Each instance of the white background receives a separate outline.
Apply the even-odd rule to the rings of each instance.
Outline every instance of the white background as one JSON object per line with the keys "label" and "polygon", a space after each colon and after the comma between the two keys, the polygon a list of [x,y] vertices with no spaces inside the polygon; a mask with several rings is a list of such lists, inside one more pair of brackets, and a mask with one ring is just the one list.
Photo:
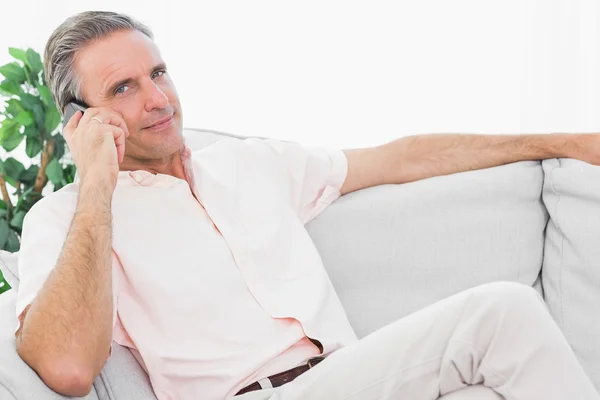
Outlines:
{"label": "white background", "polygon": [[550,0],[324,1],[135,1],[32,1],[27,2],[3,1],[0,34],[0,65],[12,60],[7,47],[31,47],[42,54],[48,36],[68,16],[87,9],[122,11],[147,24],[152,29],[182,99],[185,126],[220,130],[237,134],[265,136],[311,144],[341,148],[374,146],[405,135],[443,132],[490,133],[599,132],[598,110],[600,103],[598,2],[590,0]]}

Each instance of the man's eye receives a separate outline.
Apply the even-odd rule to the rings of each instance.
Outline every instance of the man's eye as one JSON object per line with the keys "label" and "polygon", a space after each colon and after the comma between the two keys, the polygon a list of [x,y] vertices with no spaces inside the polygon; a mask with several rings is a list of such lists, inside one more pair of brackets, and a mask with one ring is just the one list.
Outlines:
{"label": "man's eye", "polygon": [[122,85],[124,86],[121,86],[115,90],[115,94],[121,94],[125,92],[127,90],[123,90],[124,88],[128,88],[128,86],[126,85]]}
{"label": "man's eye", "polygon": [[161,76],[165,73],[167,72],[163,70],[157,70],[159,71],[155,71],[152,76],[153,80],[157,75],[155,75],[160,73],[161,75],[159,76]]}

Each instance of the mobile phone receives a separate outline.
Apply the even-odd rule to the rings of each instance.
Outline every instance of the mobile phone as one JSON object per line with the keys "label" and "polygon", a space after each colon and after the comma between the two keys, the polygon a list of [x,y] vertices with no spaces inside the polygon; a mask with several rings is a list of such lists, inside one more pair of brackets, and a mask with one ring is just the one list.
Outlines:
{"label": "mobile phone", "polygon": [[76,102],[71,102],[66,106],[65,110],[63,122],[63,129],[67,124],[74,114],[78,111],[85,112],[85,111],[88,107],[84,104],[83,104]]}

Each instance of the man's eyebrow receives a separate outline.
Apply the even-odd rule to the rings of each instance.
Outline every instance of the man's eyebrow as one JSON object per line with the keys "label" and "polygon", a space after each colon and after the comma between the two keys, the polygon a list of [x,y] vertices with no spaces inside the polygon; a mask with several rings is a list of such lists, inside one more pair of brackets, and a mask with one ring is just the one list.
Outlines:
{"label": "man's eyebrow", "polygon": [[[108,89],[106,90],[104,94],[105,96],[109,96],[113,94],[120,86],[128,84],[135,82],[135,79],[131,78],[127,78],[120,80],[110,85]],[[165,62],[161,62],[153,67],[150,72],[150,73],[154,73],[158,70],[165,70],[167,69],[166,64]]]}

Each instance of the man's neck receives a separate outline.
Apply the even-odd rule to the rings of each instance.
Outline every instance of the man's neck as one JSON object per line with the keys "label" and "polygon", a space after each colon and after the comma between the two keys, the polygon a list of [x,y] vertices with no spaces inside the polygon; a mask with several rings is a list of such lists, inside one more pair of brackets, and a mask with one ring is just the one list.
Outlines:
{"label": "man's neck", "polygon": [[148,160],[143,160],[130,157],[126,157],[120,167],[120,171],[127,171],[144,170],[154,174],[161,174],[170,175],[186,181],[186,177],[182,159],[180,152],[176,152],[170,156],[162,159]]}

